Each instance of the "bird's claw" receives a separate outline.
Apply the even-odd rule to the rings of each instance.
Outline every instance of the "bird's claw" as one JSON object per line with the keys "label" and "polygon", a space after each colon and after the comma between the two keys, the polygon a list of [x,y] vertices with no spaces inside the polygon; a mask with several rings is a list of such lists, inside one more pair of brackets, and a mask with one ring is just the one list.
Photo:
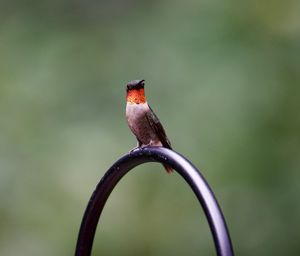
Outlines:
{"label": "bird's claw", "polygon": [[129,151],[129,154],[133,153],[135,150],[139,149],[139,147],[136,147],[132,149]]}
{"label": "bird's claw", "polygon": [[146,145],[143,145],[139,148],[143,149],[147,147],[151,146],[150,143]]}

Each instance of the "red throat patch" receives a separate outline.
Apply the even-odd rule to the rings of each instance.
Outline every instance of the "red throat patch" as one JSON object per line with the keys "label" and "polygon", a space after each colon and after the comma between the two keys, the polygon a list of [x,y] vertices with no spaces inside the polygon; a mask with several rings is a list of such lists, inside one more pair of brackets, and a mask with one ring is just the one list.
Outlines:
{"label": "red throat patch", "polygon": [[146,101],[146,98],[144,92],[144,88],[139,88],[141,89],[132,89],[127,92],[127,94],[126,98],[127,102],[132,103],[138,104],[143,103],[147,102]]}

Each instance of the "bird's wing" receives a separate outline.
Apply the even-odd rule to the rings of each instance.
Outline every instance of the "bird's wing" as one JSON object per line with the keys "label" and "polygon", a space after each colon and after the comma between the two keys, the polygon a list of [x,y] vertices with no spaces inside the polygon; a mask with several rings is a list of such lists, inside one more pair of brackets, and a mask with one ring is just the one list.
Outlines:
{"label": "bird's wing", "polygon": [[160,121],[153,111],[149,105],[150,111],[147,111],[146,116],[147,119],[150,125],[154,132],[158,135],[159,139],[164,147],[171,149],[171,144],[169,140],[166,135],[165,131]]}

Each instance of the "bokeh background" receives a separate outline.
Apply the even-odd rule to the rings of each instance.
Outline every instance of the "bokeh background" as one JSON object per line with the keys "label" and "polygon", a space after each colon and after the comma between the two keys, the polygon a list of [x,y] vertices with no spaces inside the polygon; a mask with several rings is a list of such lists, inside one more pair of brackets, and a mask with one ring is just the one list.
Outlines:
{"label": "bokeh background", "polygon": [[[175,150],[184,155],[200,168],[212,187],[224,212],[231,233],[236,255],[300,255],[300,213],[300,153],[300,99],[300,2],[295,0],[279,1],[205,1],[139,1],[135,0],[91,1],[46,0],[36,1],[12,1],[0,2],[0,255],[50,255],[73,255],[81,219],[89,198],[97,183],[112,163],[136,145],[135,139],[130,132],[125,121],[125,84],[132,79],[145,79],[148,100],[164,125]],[[96,234],[92,255],[215,255],[212,238],[202,210],[193,194],[177,174],[167,175],[159,164],[150,163],[139,167],[124,178],[109,199]]]}

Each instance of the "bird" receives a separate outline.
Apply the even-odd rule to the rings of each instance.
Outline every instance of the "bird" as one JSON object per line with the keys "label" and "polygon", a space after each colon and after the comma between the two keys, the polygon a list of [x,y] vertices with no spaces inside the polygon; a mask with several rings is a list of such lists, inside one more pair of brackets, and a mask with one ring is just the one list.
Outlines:
{"label": "bird", "polygon": [[[160,121],[151,108],[146,99],[144,87],[145,85],[145,80],[133,80],[127,84],[126,91],[126,117],[128,125],[130,129],[135,136],[137,140],[137,147],[131,150],[132,151],[138,148],[151,147],[164,147],[172,150],[171,144],[162,125]],[[164,168],[168,173],[172,173],[173,169],[169,166],[163,163]]]}

